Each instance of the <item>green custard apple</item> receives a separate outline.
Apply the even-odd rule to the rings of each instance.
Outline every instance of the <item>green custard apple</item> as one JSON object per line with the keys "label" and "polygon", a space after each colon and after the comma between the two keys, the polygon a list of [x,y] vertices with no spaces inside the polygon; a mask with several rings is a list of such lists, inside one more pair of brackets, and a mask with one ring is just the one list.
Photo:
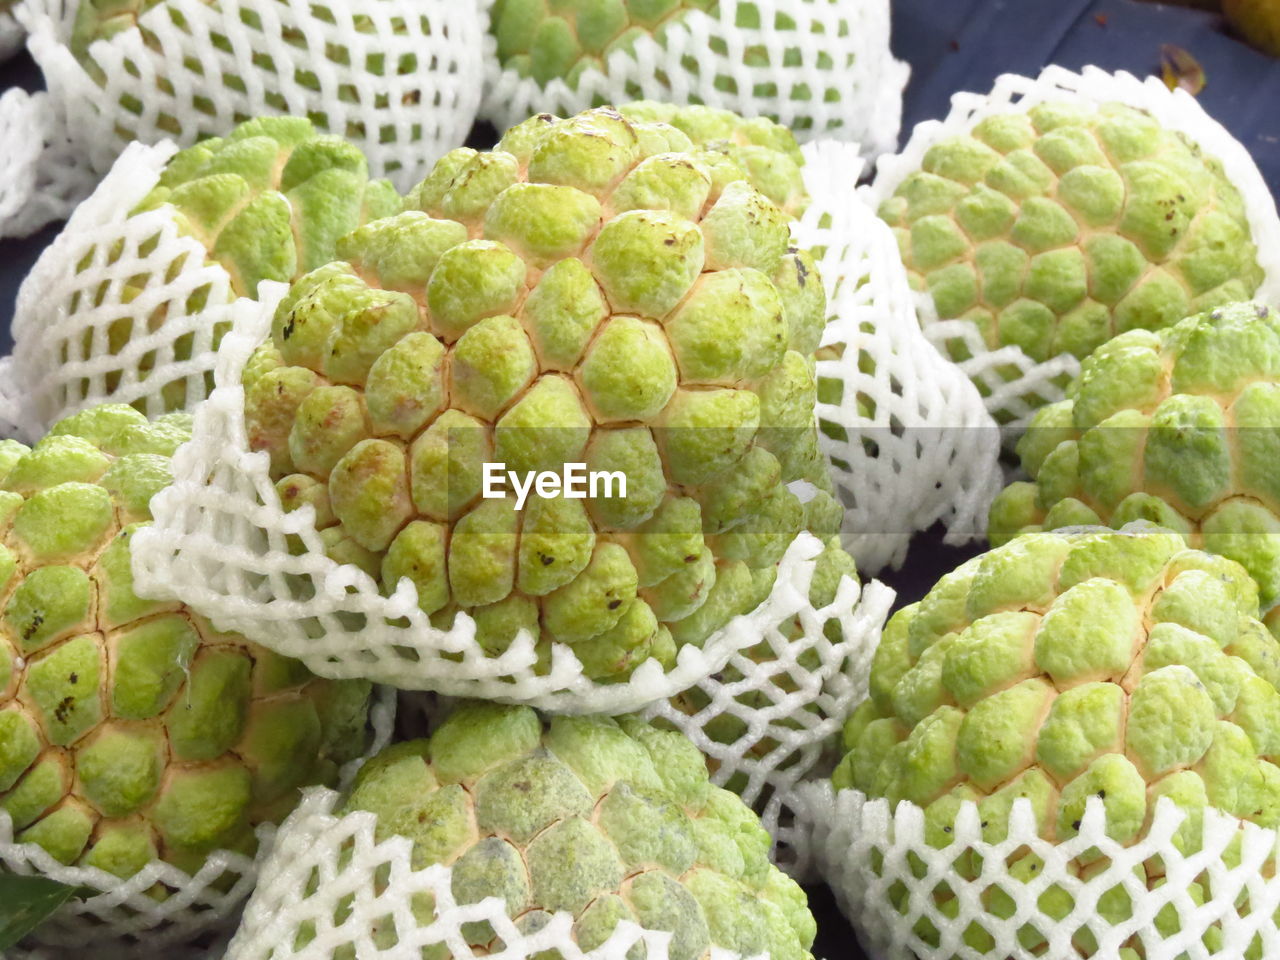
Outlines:
{"label": "green custard apple", "polygon": [[1132,330],[1117,337],[1087,357],[1067,399],[1039,410],[1016,448],[1031,480],[1012,483],[995,499],[989,514],[989,536],[995,545],[1022,531],[1099,523],[1115,527],[1142,518],[1183,534],[1194,545],[1240,562],[1258,583],[1264,610],[1280,598],[1280,317],[1273,308],[1244,301],[1213,309],[1160,331]]}
{"label": "green custard apple", "polygon": [[[541,114],[510,130],[493,151],[454,150],[409,194],[407,211],[357,229],[339,244],[340,260],[303,276],[280,305],[269,337],[244,367],[245,417],[250,448],[269,452],[271,473],[286,510],[310,504],[330,557],[360,566],[389,593],[405,578],[415,586],[419,606],[443,627],[461,610],[475,618],[478,642],[490,655],[505,651],[521,630],[530,632],[547,662],[553,642],[570,645],[590,678],[620,681],[647,658],[670,664],[681,645],[696,644],[767,597],[784,550],[802,528],[830,538],[842,514],[816,441],[814,356],[825,322],[825,295],[811,255],[791,248],[787,212],[802,194],[794,152],[766,147],[783,132],[746,122],[741,144],[720,135],[698,146],[682,128],[720,130],[724,112],[692,107],[677,115],[643,103],[632,110],[595,109],[566,120]],[[515,488],[536,475],[562,477],[573,463],[626,478],[626,492],[600,484],[584,500],[542,486],[521,500]],[[799,480],[810,485],[804,503],[792,486]],[[674,122],[645,119],[657,110]]]}
{"label": "green custard apple", "polygon": [[[174,155],[163,170],[155,187],[130,215],[136,215],[169,205],[179,232],[196,240],[207,252],[207,259],[228,271],[232,295],[256,298],[260,280],[290,282],[333,259],[338,239],[366,221],[400,212],[402,200],[387,180],[369,180],[366,158],[357,147],[336,136],[319,135],[306,118],[268,117],[245,121],[223,138],[207,139]],[[127,305],[143,291],[135,282],[125,286],[120,317],[107,326],[107,351],[117,355],[133,340],[162,328],[168,316],[164,310],[136,316]],[[185,381],[176,377],[161,386],[165,410],[189,406]],[[190,360],[194,336],[186,333],[173,343],[176,361]],[[196,289],[185,304],[187,314],[196,314],[207,303],[208,286]],[[93,328],[83,334],[82,355],[92,358],[99,349]],[[109,371],[104,380],[108,393],[122,381],[121,371]],[[144,377],[154,368],[155,354],[149,352],[138,364]],[[72,302],[72,311],[101,307],[101,300]],[[153,284],[173,279],[144,275],[140,282]],[[215,328],[215,346],[228,325]],[[105,252],[111,260],[121,255],[118,248]],[[170,269],[175,273],[185,264],[174,264]]]}
{"label": "green custard apple", "polygon": [[[1115,335],[1133,329],[1161,329],[1196,311],[1252,296],[1263,277],[1241,195],[1212,154],[1213,144],[1197,145],[1140,110],[1123,105],[1045,102],[1030,109],[987,115],[968,133],[939,140],[880,207],[880,216],[894,229],[913,286],[928,291],[939,318],[971,320],[990,350],[1014,345],[1036,362],[1066,353],[1082,358]],[[968,349],[957,339],[950,344],[954,359],[968,359]]]}
{"label": "green custard apple", "polygon": [[319,134],[306,117],[260,117],[240,123],[224,138],[206,139],[178,153],[169,161],[155,189],[140,203],[140,210],[172,204],[182,231],[200,241],[212,258],[229,272],[236,294],[253,297],[261,280],[288,282],[334,259],[338,240],[366,221],[398,213],[403,202],[389,181],[369,179],[367,161],[360,149],[340,137]]}
{"label": "green custard apple", "polygon": [[[802,889],[768,861],[770,837],[756,817],[735,795],[711,785],[702,755],[680,734],[658,730],[636,718],[543,717],[530,708],[472,702],[461,705],[428,739],[396,744],[363,766],[343,809],[377,814],[376,840],[398,835],[413,842],[412,868],[449,865],[454,899],[463,905],[498,896],[521,932],[534,933],[560,911],[573,915],[572,938],[584,953],[603,944],[623,920],[670,934],[670,960],[701,960],[717,948],[769,960],[808,960],[816,928]],[[465,924],[463,934],[479,954],[502,949],[488,922]],[[374,942],[384,949],[397,943],[394,920],[373,929]],[[417,921],[431,924],[434,905],[426,894],[413,902]],[[452,955],[445,944],[424,949],[424,956],[442,960]]]}
{"label": "green custard apple", "polygon": [[[1126,846],[1146,837],[1158,800],[1168,797],[1188,814],[1172,840],[1183,854],[1199,849],[1203,812],[1210,808],[1269,828],[1280,827],[1280,644],[1258,619],[1257,588],[1241,566],[1226,558],[1189,548],[1179,535],[1139,522],[1116,532],[1098,527],[1058,533],[1026,533],[970,561],[942,578],[923,600],[896,613],[887,626],[871,666],[870,698],[854,713],[843,732],[848,753],[833,776],[834,786],[924,808],[926,842],[948,847],[961,803],[975,802],[986,842],[1004,840],[1012,804],[1025,797],[1042,838],[1062,843],[1077,835],[1089,798],[1102,800],[1108,836]],[[1111,923],[1128,919],[1131,902],[1121,887],[1104,894],[1097,909]],[[1009,876],[1024,883],[1034,880],[1043,862],[1024,848],[1008,860]],[[1059,920],[1074,907],[1070,893],[1053,885],[1038,902],[1046,913]],[[1077,875],[1086,880],[1109,863],[1092,847],[1072,861]],[[992,916],[1011,917],[1014,903],[998,886],[982,894]],[[1150,887],[1165,882],[1162,861],[1156,856],[1136,871]],[[975,852],[959,857],[952,868],[971,880],[982,867]],[[988,932],[971,926],[964,937],[974,949],[990,949]],[[943,914],[958,907],[945,881],[934,892]],[[1043,934],[1029,924],[1021,933],[1025,948],[1040,950]],[[1156,920],[1163,936],[1177,929],[1177,915],[1167,909]],[[1088,930],[1076,937],[1081,956],[1094,956]],[[927,939],[938,936],[924,920],[916,932]]]}
{"label": "green custard apple", "polygon": [[606,60],[615,50],[630,49],[639,36],[653,36],[660,44],[665,28],[695,10],[714,12],[718,0],[495,0],[490,15],[490,30],[497,39],[497,55],[503,66],[544,85],[560,78],[575,90],[584,69],[604,70]]}
{"label": "green custard apple", "polygon": [[180,603],[146,600],[133,592],[130,537],[150,520],[149,501],[171,478],[170,455],[189,435],[188,417],[176,413],[151,422],[129,406],[106,405],[70,416],[30,449],[10,439],[0,442],[0,764],[0,809],[7,814],[18,841],[38,844],[60,863],[96,867],[127,878],[158,857],[193,873],[215,849],[253,850],[255,824],[279,820],[295,805],[301,786],[334,781],[339,766],[363,752],[369,684],[316,678],[299,664],[259,648],[238,635],[219,632]]}

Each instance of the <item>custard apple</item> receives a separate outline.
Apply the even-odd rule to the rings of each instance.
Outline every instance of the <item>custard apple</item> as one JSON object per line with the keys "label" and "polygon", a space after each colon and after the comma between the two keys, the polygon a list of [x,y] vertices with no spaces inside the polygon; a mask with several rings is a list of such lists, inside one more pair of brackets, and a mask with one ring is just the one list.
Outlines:
{"label": "custard apple", "polygon": [[319,680],[300,665],[216,629],[179,603],[143,599],[133,592],[130,537],[150,520],[150,497],[171,481],[169,456],[189,435],[188,417],[176,413],[151,422],[130,407],[110,404],[70,416],[30,449],[12,440],[0,441],[0,584],[0,803],[20,842],[37,843],[61,863],[96,867],[127,878],[158,857],[193,873],[217,848],[253,852],[255,824],[281,819],[298,800],[300,786],[334,780],[339,766],[362,752],[370,687],[366,682]]}
{"label": "custard apple", "polygon": [[1194,316],[1161,331],[1133,330],[1116,337],[1087,358],[1067,400],[1040,409],[1016,447],[1031,481],[1012,482],[990,507],[989,536],[995,545],[1021,531],[1100,523],[1117,528],[1133,520],[1147,520],[1184,534],[1192,545],[1230,557],[1243,565],[1258,584],[1264,611],[1280,598],[1280,316],[1267,306],[1243,301]]}
{"label": "custard apple", "polygon": [[[208,259],[227,270],[232,295],[256,298],[260,280],[288,282],[333,259],[337,240],[367,220],[400,212],[402,200],[387,180],[369,180],[366,159],[356,147],[337,137],[318,135],[307,118],[267,117],[244,121],[224,139],[208,139],[178,153],[168,162],[155,187],[130,214],[168,207],[181,234],[194,238],[207,251]],[[107,352],[119,355],[138,339],[162,328],[169,316],[163,309],[132,312],[130,305],[146,286],[172,281],[177,271],[197,264],[166,264],[169,274],[156,276],[166,268],[158,265],[125,285],[120,317],[107,325]],[[182,409],[200,397],[189,396],[185,373],[168,375],[160,387],[165,410]],[[196,315],[208,303],[209,286],[200,286],[191,293],[185,305],[187,315]],[[173,339],[173,359],[180,362],[192,358],[193,337],[186,333]],[[144,381],[154,368],[160,351],[150,350],[136,363]],[[122,243],[86,257],[86,267],[101,255],[112,263],[128,248]],[[98,300],[77,300],[70,305],[73,311],[99,309],[109,289],[104,283]],[[103,348],[94,342],[94,329],[85,329],[83,355],[92,358]],[[122,383],[122,372],[109,369],[102,384],[110,394]],[[214,346],[230,325],[215,325]]]}
{"label": "custard apple", "polygon": [[[1240,193],[1205,146],[1167,129],[1145,112],[1123,105],[1046,102],[1023,112],[996,113],[982,119],[969,133],[938,141],[880,208],[880,216],[894,229],[912,284],[930,294],[939,319],[963,318],[972,322],[990,350],[1013,344],[1037,362],[1065,353],[1082,358],[1119,332],[1165,327],[1196,311],[1253,295],[1263,277]],[[950,342],[953,359],[968,359],[968,350],[958,338]]]}
{"label": "custard apple", "polygon": [[502,65],[544,86],[557,78],[576,88],[584,69],[604,70],[607,57],[617,49],[630,49],[638,36],[653,36],[660,44],[666,27],[694,10],[714,11],[718,0],[495,0],[490,15],[490,29],[496,38],[498,58]]}
{"label": "custard apple", "polygon": [[[1108,836],[1127,846],[1145,837],[1158,800],[1167,797],[1187,813],[1172,842],[1184,854],[1198,850],[1206,807],[1270,828],[1280,827],[1280,643],[1257,621],[1257,587],[1235,561],[1189,548],[1179,535],[1140,522],[1118,531],[1085,527],[1074,532],[1025,534],[970,561],[942,578],[922,601],[900,610],[888,624],[871,666],[870,699],[853,714],[844,731],[848,753],[833,776],[833,785],[924,808],[926,843],[950,847],[956,815],[965,801],[975,802],[985,842],[1003,841],[1014,801],[1026,798],[1042,838],[1062,843],[1077,835],[1089,798],[1102,800]],[[1044,863],[1024,847],[1008,859],[1009,877],[1030,884]],[[1118,886],[1098,902],[1099,913],[1112,923],[1129,918],[1130,897]],[[1072,895],[1054,884],[1040,900],[1041,909],[1058,919],[1072,911]],[[982,893],[984,909],[1003,919],[1013,915],[1013,902],[999,884]],[[1109,864],[1093,846],[1072,860],[1071,871],[1085,880]],[[1155,856],[1135,869],[1141,883],[1163,884],[1163,861]],[[956,858],[952,868],[970,879],[984,867],[974,850]],[[991,949],[991,937],[978,924],[966,931],[966,943],[978,950]],[[1044,935],[1030,924],[1021,932],[1025,948],[1040,951]],[[958,907],[945,880],[935,890],[945,913]],[[1094,956],[1089,930],[1076,936],[1081,956]],[[1178,915],[1166,910],[1157,923],[1176,927]],[[936,943],[937,930],[916,929]]]}
{"label": "custard apple", "polygon": [[[303,276],[278,307],[271,335],[244,367],[245,419],[251,449],[265,451],[285,510],[310,505],[332,558],[362,567],[389,592],[410,579],[421,608],[446,627],[460,610],[475,618],[478,643],[491,655],[505,650],[521,630],[530,632],[547,661],[552,642],[570,644],[590,677],[621,680],[650,656],[668,665],[682,644],[697,644],[768,595],[781,555],[800,529],[834,535],[841,514],[815,437],[813,355],[826,319],[823,289],[810,254],[790,248],[788,215],[753,183],[790,196],[794,156],[755,150],[737,154],[720,140],[698,149],[678,127],[600,108],[566,120],[540,115],[510,130],[492,152],[456,149],[409,195],[407,212],[359,228],[339,244],[340,260]],[[583,500],[541,485],[521,504],[515,486],[576,465],[625,477],[625,495],[602,484]],[[498,488],[485,481],[490,467],[504,471]],[[788,485],[808,482],[805,503]]]}
{"label": "custard apple", "polygon": [[320,135],[306,117],[259,117],[239,124],[224,138],[206,139],[178,153],[169,161],[156,187],[140,204],[140,210],[171,204],[181,230],[203,243],[212,259],[229,271],[236,294],[255,297],[260,280],[288,282],[334,259],[337,240],[366,221],[398,213],[403,202],[388,180],[369,180],[367,159],[357,147],[338,136]]}
{"label": "custard apple", "polygon": [[[606,941],[622,920],[669,933],[671,960],[707,959],[715,948],[777,960],[808,960],[816,928],[802,889],[768,861],[771,837],[736,796],[710,784],[702,755],[680,734],[661,731],[635,718],[543,717],[531,709],[470,701],[447,718],[430,739],[395,744],[362,767],[344,809],[376,813],[378,842],[396,834],[413,841],[412,868],[450,865],[453,896],[460,905],[500,896],[518,929],[532,934],[562,910],[574,915],[572,935],[580,950],[590,951]],[[470,944],[487,953],[497,937],[488,922],[462,928]],[[384,948],[396,944],[394,921],[373,929],[374,942]],[[432,923],[434,903],[419,895],[413,909],[419,923]],[[424,954],[442,959],[450,955],[443,945]]]}

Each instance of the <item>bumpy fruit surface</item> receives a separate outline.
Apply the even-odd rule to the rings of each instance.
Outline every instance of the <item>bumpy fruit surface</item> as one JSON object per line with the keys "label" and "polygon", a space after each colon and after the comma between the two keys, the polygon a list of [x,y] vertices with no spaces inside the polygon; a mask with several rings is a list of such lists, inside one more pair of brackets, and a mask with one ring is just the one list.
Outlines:
{"label": "bumpy fruit surface", "polygon": [[308,119],[297,117],[261,117],[241,123],[224,138],[206,139],[178,153],[168,162],[156,188],[141,202],[140,210],[173,204],[182,229],[205,245],[211,258],[229,271],[237,294],[254,297],[260,280],[287,282],[334,259],[337,240],[366,221],[400,212],[402,201],[388,180],[369,180],[367,159],[357,147],[337,136],[319,135]]}
{"label": "bumpy fruit surface", "polygon": [[[734,795],[710,784],[702,755],[680,734],[660,731],[634,718],[542,717],[530,708],[469,702],[449,717],[430,739],[393,745],[362,768],[345,809],[375,812],[377,840],[398,834],[413,840],[413,868],[445,863],[452,868],[452,894],[460,905],[500,896],[519,929],[532,934],[562,910],[573,915],[572,937],[585,953],[605,942],[622,921],[670,934],[671,960],[699,960],[718,947],[746,957],[764,955],[773,960],[806,960],[816,930],[803,890],[769,862],[770,837],[753,813]],[[497,939],[487,922],[463,927],[470,944],[484,949]],[[414,905],[418,921],[430,924],[434,905],[419,898]],[[372,932],[379,945],[395,944],[390,924]],[[444,946],[427,954],[441,959],[450,955]]]}
{"label": "bumpy fruit surface", "polygon": [[[590,677],[623,678],[650,656],[668,664],[681,644],[699,644],[734,616],[753,609],[769,592],[781,555],[800,529],[835,534],[840,514],[815,434],[813,358],[825,321],[825,297],[811,257],[789,247],[789,217],[768,195],[793,196],[795,161],[787,153],[750,150],[738,155],[720,140],[699,148],[674,124],[631,119],[607,108],[564,120],[540,115],[510,130],[494,151],[453,150],[410,195],[408,211],[358,229],[339,245],[341,258],[296,282],[276,313],[272,335],[245,366],[246,424],[252,449],[267,451],[285,509],[311,504],[331,557],[360,565],[389,592],[407,577],[423,610],[447,626],[459,609],[475,617],[480,645],[499,654],[525,629],[549,657],[551,642],[570,644]],[[547,489],[517,509],[515,496],[482,497],[485,464],[499,464],[523,478],[577,463],[626,476],[626,497],[601,485],[584,500]],[[804,505],[787,485],[801,479],[819,489]]]}
{"label": "bumpy fruit surface", "polygon": [[[1108,835],[1126,846],[1146,836],[1158,800],[1166,796],[1188,813],[1172,842],[1185,854],[1199,849],[1203,811],[1209,807],[1270,828],[1280,825],[1280,645],[1257,619],[1257,589],[1238,563],[1186,547],[1181,537],[1144,523],[1118,531],[1026,534],[967,563],[941,579],[924,599],[892,617],[873,660],[869,698],[844,729],[849,752],[833,777],[835,786],[924,807],[926,842],[949,847],[957,812],[964,801],[976,802],[985,841],[1002,842],[1014,800],[1027,798],[1042,837],[1061,842],[1076,836],[1089,798],[1102,800]],[[1098,905],[1107,920],[1124,920],[1132,901],[1112,890]],[[1030,883],[1042,863],[1028,852],[1009,863],[1012,877]],[[1013,902],[995,886],[984,895],[993,914],[1010,917]],[[1103,864],[1095,847],[1079,855],[1073,868],[1085,879]],[[1056,886],[1039,903],[1048,913],[1072,906],[1071,896]],[[1159,857],[1136,869],[1141,880],[1152,885],[1164,882]],[[961,857],[954,868],[971,876],[979,868],[975,859]],[[985,950],[986,933],[970,929],[974,946]],[[1044,939],[1028,929],[1024,946],[1034,947]]]}
{"label": "bumpy fruit surface", "polygon": [[190,435],[186,417],[174,414],[152,422],[127,406],[101,406],[65,419],[30,450],[11,440],[0,442],[0,799],[20,842],[36,842],[62,863],[97,867],[126,878],[157,857],[194,872],[216,848],[253,850],[255,824],[279,819],[293,807],[301,785],[330,781],[340,765],[363,750],[368,684],[317,679],[300,665],[252,645],[238,635],[221,633],[180,604],[142,599],[133,592],[130,537],[150,520],[150,497],[171,481],[169,456]]}
{"label": "bumpy fruit surface", "polygon": [[661,44],[664,28],[693,10],[712,11],[717,0],[496,0],[491,15],[491,30],[497,39],[499,60],[507,67],[544,85],[555,79],[562,79],[575,90],[583,71],[590,68],[603,69],[607,59],[615,50],[630,49],[639,36],[652,36]]}
{"label": "bumpy fruit surface", "polygon": [[1160,332],[1134,330],[1117,337],[1086,359],[1067,399],[1039,410],[1016,448],[1032,481],[1014,482],[998,496],[990,511],[989,534],[997,545],[1020,531],[1099,523],[1116,527],[1145,519],[1184,534],[1192,544],[1239,561],[1259,584],[1262,607],[1268,610],[1280,595],[1280,315],[1265,306],[1247,302],[1228,305],[1190,318]]}
{"label": "bumpy fruit surface", "polygon": [[[940,319],[965,318],[975,325],[991,349],[1013,344],[1037,362],[1063,353],[1083,357],[1116,334],[1137,328],[1157,330],[1196,311],[1251,296],[1263,279],[1241,197],[1212,154],[1213,144],[1197,145],[1138,110],[1115,103],[1098,107],[1051,101],[1027,111],[989,115],[965,135],[945,139],[928,149],[920,169],[906,178],[879,212],[898,235],[902,256],[915,286],[929,291]],[[957,360],[968,353],[958,339],[951,347]]]}

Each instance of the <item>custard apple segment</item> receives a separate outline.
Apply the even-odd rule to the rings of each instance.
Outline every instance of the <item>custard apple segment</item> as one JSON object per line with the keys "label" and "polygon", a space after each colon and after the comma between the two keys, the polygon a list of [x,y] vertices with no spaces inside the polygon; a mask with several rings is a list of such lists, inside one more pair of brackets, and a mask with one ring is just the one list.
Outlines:
{"label": "custard apple segment", "polygon": [[[413,868],[448,865],[453,896],[461,905],[499,896],[520,931],[534,932],[556,911],[574,916],[570,935],[580,949],[591,950],[608,940],[622,920],[671,934],[669,949],[677,960],[703,960],[716,948],[747,956],[765,955],[778,960],[808,960],[816,928],[802,889],[769,862],[770,837],[738,797],[710,784],[702,755],[679,733],[659,730],[635,718],[542,717],[530,708],[473,702],[461,704],[428,740],[396,744],[362,767],[344,810],[376,813],[375,840],[401,835],[413,842]],[[501,945],[489,923],[472,923],[462,929],[473,950],[494,951]],[[398,942],[394,922],[373,933],[380,947]],[[414,911],[419,923],[432,923],[432,904],[419,899]]]}
{"label": "custard apple segment", "polygon": [[181,603],[146,599],[134,593],[130,540],[150,519],[149,498],[171,480],[169,457],[189,436],[190,418],[179,413],[151,421],[128,406],[101,406],[66,418],[30,450],[6,440],[1,499],[6,508],[0,548],[0,801],[19,842],[37,843],[61,863],[92,866],[127,878],[158,857],[192,873],[218,848],[253,852],[257,824],[277,821],[294,806],[300,786],[334,781],[339,767],[364,749],[369,684],[355,681],[327,681],[235,634],[221,633]]}
{"label": "custard apple segment", "polygon": [[1144,519],[1184,534],[1192,545],[1239,561],[1258,584],[1264,611],[1280,600],[1275,561],[1280,557],[1280,499],[1272,466],[1280,449],[1280,323],[1273,309],[1259,303],[1231,303],[1183,320],[1163,331],[1132,330],[1105,344],[1085,360],[1067,399],[1038,411],[1017,448],[1030,480],[1012,483],[994,500],[989,517],[989,536],[996,545],[1021,531],[1095,522],[1115,526]]}

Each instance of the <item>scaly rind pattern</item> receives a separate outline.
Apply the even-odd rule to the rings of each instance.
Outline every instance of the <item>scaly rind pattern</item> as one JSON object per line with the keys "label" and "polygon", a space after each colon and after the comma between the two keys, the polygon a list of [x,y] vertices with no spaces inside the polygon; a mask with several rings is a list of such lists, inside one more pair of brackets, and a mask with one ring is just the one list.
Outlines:
{"label": "scaly rind pattern", "polygon": [[[394,745],[363,766],[344,809],[377,814],[376,840],[400,834],[413,842],[413,868],[445,863],[452,868],[452,894],[461,905],[498,895],[521,931],[535,932],[560,910],[574,915],[573,939],[584,952],[603,944],[621,921],[671,933],[670,960],[700,960],[716,946],[746,957],[764,955],[773,960],[808,960],[816,928],[802,889],[769,862],[770,836],[736,796],[710,784],[702,755],[679,733],[660,731],[636,718],[542,717],[531,709],[474,702],[462,705],[429,739]],[[476,923],[463,932],[480,953],[501,948],[488,923]],[[382,949],[398,941],[390,918],[372,934]],[[421,896],[413,908],[420,923],[432,923],[434,905]],[[423,953],[435,960],[446,960],[451,954],[444,944]]]}
{"label": "scaly rind pattern", "polygon": [[[921,169],[907,177],[880,209],[880,216],[894,228],[913,285],[930,293],[939,318],[972,320],[990,348],[1016,345],[1032,360],[1043,361],[1063,353],[1083,357],[1119,332],[1165,327],[1196,311],[1251,296],[1263,280],[1240,192],[1226,177],[1209,144],[1197,145],[1137,109],[1115,103],[1098,106],[1051,101],[1023,111],[988,116],[967,134],[940,141],[926,152]],[[967,359],[967,349],[957,340],[951,349],[956,359]]]}
{"label": "scaly rind pattern", "polygon": [[334,259],[337,241],[364,222],[400,212],[403,202],[388,180],[369,180],[367,160],[359,148],[338,136],[319,135],[306,117],[259,117],[237,125],[225,138],[206,139],[173,156],[155,188],[138,207],[149,210],[165,203],[175,206],[180,226],[208,250],[210,258],[228,270],[236,293],[255,298],[260,280],[287,282]]}
{"label": "scaly rind pattern", "polygon": [[713,11],[717,0],[495,0],[490,16],[490,29],[497,41],[498,56],[503,65],[544,86],[556,79],[562,79],[574,90],[584,69],[603,70],[610,54],[617,50],[630,50],[638,36],[651,36],[661,44],[665,28],[692,10]]}
{"label": "scaly rind pattern", "polygon": [[128,406],[101,406],[63,420],[30,450],[13,440],[0,441],[0,806],[9,816],[18,841],[38,843],[61,863],[93,866],[126,878],[159,857],[193,873],[217,849],[253,850],[255,824],[280,819],[296,803],[299,786],[333,781],[338,767],[363,750],[369,684],[314,678],[303,666],[220,631],[178,603],[144,600],[133,592],[129,538],[150,520],[150,497],[171,481],[169,456],[189,435],[189,417],[175,414],[151,422]]}
{"label": "scaly rind pattern", "polygon": [[[873,660],[868,699],[845,724],[846,755],[833,777],[834,786],[923,807],[928,842],[946,847],[961,803],[976,802],[986,842],[1003,841],[1014,801],[1027,799],[1042,837],[1061,842],[1076,836],[1089,797],[1102,800],[1108,836],[1126,845],[1146,835],[1158,798],[1168,797],[1189,814],[1172,841],[1184,854],[1199,849],[1201,814],[1207,806],[1267,827],[1280,827],[1280,644],[1257,619],[1257,589],[1242,567],[1228,559],[1187,548],[1181,536],[1141,522],[1123,530],[1025,534],[974,559],[942,578],[923,600],[898,612],[889,622]],[[1133,903],[1121,887],[1104,896],[1099,908],[1111,922],[1126,919]],[[1012,878],[1030,883],[1041,865],[1034,855],[1022,855],[1007,864]],[[984,894],[986,908],[999,917],[1011,917],[1013,901],[995,885]],[[1040,903],[1047,912],[1072,909],[1072,897],[1056,885]],[[1074,861],[1081,878],[1107,865],[1092,847]],[[1162,884],[1164,868],[1156,859],[1137,869],[1140,882]],[[980,859],[970,854],[953,865],[964,876],[976,876]],[[987,949],[990,936],[976,926],[965,933],[971,947]],[[1023,944],[1034,951],[1044,936],[1028,926]],[[1086,931],[1077,947],[1092,956]]]}
{"label": "scaly rind pattern", "polygon": [[[553,642],[570,644],[590,678],[621,679],[650,657],[669,665],[681,644],[698,643],[766,598],[785,548],[802,528],[832,536],[840,516],[815,436],[813,358],[825,321],[825,299],[811,256],[789,247],[789,217],[753,184],[793,197],[793,155],[752,151],[746,170],[716,143],[700,149],[675,125],[637,120],[604,108],[563,121],[543,114],[511,129],[492,153],[456,149],[410,194],[408,211],[357,230],[339,245],[343,260],[303,276],[278,308],[271,337],[245,365],[246,421],[251,448],[267,451],[285,509],[310,504],[331,558],[360,566],[389,592],[407,577],[423,610],[447,626],[459,609],[476,618],[478,642],[489,652],[503,652],[523,629],[532,635],[546,665]],[[482,471],[488,461],[514,472],[554,471],[571,462],[626,475],[626,498],[603,487],[585,500],[535,495],[517,512],[514,497],[482,498]],[[820,489],[804,505],[787,485],[802,478]]]}
{"label": "scaly rind pattern", "polygon": [[1083,524],[1121,526],[1135,520],[1148,520],[1186,535],[1192,544],[1242,563],[1259,586],[1262,609],[1269,610],[1280,597],[1280,485],[1275,468],[1280,450],[1280,316],[1264,305],[1246,302],[1227,305],[1186,319],[1160,332],[1134,330],[1117,337],[1087,357],[1067,399],[1039,410],[1016,448],[1031,480],[1012,483],[994,500],[988,520],[992,544],[1002,543],[1019,532]]}

